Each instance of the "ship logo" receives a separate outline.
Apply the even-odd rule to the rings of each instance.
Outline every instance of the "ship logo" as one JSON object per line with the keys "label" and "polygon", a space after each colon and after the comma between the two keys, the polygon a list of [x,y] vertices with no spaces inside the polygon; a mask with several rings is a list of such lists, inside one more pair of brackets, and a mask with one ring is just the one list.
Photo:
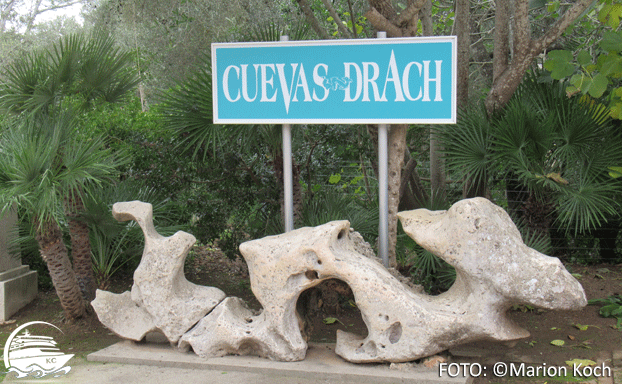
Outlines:
{"label": "ship logo", "polygon": [[23,378],[29,376],[39,378],[50,375],[57,377],[67,374],[72,368],[64,365],[75,355],[61,352],[52,337],[32,335],[26,328],[36,324],[41,324],[53,327],[62,333],[60,329],[52,324],[40,321],[33,321],[20,326],[12,332],[6,342],[4,350],[4,363],[8,370],[6,373],[13,372],[17,373],[17,378]]}

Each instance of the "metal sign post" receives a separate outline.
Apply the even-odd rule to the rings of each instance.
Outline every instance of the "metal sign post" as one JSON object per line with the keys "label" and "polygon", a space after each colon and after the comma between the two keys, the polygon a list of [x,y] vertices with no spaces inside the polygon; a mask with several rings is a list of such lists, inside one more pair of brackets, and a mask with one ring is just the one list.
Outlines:
{"label": "metal sign post", "polygon": [[[385,267],[389,268],[388,247],[388,159],[388,133],[389,125],[385,124],[379,124],[378,129],[378,158],[379,208],[379,222],[378,255],[382,261]],[[377,39],[386,39],[386,32],[377,32]]]}
{"label": "metal sign post", "polygon": [[[282,129],[283,166],[284,190],[284,229],[286,233],[294,229],[293,204],[293,185],[292,162],[291,137],[291,132],[292,126],[289,124],[283,124]],[[281,36],[281,41],[289,41],[289,37],[286,35]]]}

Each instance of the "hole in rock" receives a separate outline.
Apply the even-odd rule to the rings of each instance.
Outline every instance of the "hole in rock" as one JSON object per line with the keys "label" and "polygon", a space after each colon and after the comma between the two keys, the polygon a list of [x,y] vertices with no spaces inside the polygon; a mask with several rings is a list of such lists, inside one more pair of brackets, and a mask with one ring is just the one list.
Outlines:
{"label": "hole in rock", "polygon": [[328,279],[313,287],[307,289],[300,294],[296,305],[303,338],[312,342],[335,342],[337,330],[341,330],[364,337],[368,336],[368,329],[364,322],[360,311],[356,305],[354,296],[348,284],[338,279]]}
{"label": "hole in rock", "polygon": [[320,277],[319,276],[317,272],[317,271],[310,270],[306,272],[305,271],[305,276],[310,280],[316,280]]}
{"label": "hole in rock", "polygon": [[342,229],[338,234],[338,239],[341,239],[345,237],[347,233],[346,229]]}

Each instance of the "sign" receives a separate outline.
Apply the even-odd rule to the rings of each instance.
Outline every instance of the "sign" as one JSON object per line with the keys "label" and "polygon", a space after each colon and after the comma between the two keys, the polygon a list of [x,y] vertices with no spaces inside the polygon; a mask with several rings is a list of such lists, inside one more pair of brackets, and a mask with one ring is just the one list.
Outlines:
{"label": "sign", "polygon": [[385,124],[408,123],[447,124],[456,122],[456,37],[442,37],[274,42],[260,43],[226,43],[212,44],[212,61],[214,122],[219,124],[238,123],[263,124],[338,123],[347,124],[368,123]]}

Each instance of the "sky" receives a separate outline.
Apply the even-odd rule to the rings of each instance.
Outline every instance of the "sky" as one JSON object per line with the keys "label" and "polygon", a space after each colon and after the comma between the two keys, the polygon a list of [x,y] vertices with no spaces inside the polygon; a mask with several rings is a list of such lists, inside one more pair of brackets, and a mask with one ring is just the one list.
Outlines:
{"label": "sky", "polygon": [[64,15],[68,17],[75,16],[76,21],[81,24],[83,23],[83,19],[80,14],[82,7],[82,3],[78,3],[66,8],[62,8],[58,10],[46,12],[42,14],[37,17],[36,22],[43,22],[52,20],[56,18]]}
{"label": "sky", "polygon": [[[35,23],[42,23],[48,21],[53,20],[60,16],[75,17],[75,20],[81,25],[84,21],[80,13],[82,6],[80,2],[69,7],[63,8],[53,11],[49,11],[44,13],[37,16]],[[17,12],[21,14],[26,14],[31,6],[33,0],[26,0],[24,4],[21,7],[17,8]]]}

